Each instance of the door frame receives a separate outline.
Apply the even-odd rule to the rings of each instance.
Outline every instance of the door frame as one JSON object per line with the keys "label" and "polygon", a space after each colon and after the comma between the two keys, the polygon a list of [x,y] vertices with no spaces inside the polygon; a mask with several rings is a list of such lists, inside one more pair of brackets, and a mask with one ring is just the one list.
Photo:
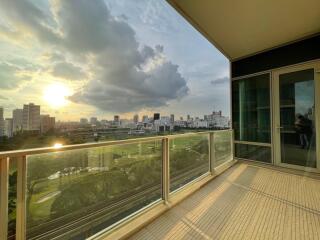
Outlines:
{"label": "door frame", "polygon": [[[272,70],[271,85],[271,91],[272,95],[270,96],[272,100],[272,126],[273,163],[279,166],[301,170],[309,172],[320,172],[320,61],[313,62],[309,62],[297,65],[288,66],[278,69]],[[279,75],[287,73],[309,69],[314,68],[314,82],[315,90],[314,88],[315,104],[315,117],[316,139],[316,168],[307,167],[284,163],[281,162],[281,150],[280,125],[280,103],[279,80]]]}

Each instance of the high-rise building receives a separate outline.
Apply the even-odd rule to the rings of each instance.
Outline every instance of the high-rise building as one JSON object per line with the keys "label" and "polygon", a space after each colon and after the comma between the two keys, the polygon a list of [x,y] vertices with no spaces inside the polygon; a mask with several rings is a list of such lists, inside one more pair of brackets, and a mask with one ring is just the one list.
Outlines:
{"label": "high-rise building", "polygon": [[115,115],[114,118],[114,122],[119,122],[120,121],[120,117],[117,115]]}
{"label": "high-rise building", "polygon": [[174,114],[171,114],[170,117],[170,123],[173,124],[175,119]]}
{"label": "high-rise building", "polygon": [[154,113],[154,118],[152,119],[156,120],[159,120],[160,118],[160,113]]}
{"label": "high-rise building", "polygon": [[187,115],[187,120],[189,121],[191,119],[190,115]]}
{"label": "high-rise building", "polygon": [[4,108],[0,107],[0,137],[3,136],[4,136],[4,116],[3,118],[4,114],[3,109]]}
{"label": "high-rise building", "polygon": [[12,114],[13,122],[13,132],[21,131],[23,127],[23,109],[17,109],[13,110]]}
{"label": "high-rise building", "polygon": [[40,118],[41,119],[40,123],[40,127],[41,133],[47,133],[49,131],[54,129],[55,127],[55,117],[50,117],[50,115],[41,115]]}
{"label": "high-rise building", "polygon": [[114,121],[113,121],[112,125],[118,127],[121,125],[120,120],[120,119],[119,115],[115,115],[114,117]]}
{"label": "high-rise building", "polygon": [[40,131],[40,105],[36,105],[32,103],[28,103],[30,104],[24,104],[23,109],[23,130],[30,131]]}
{"label": "high-rise building", "polygon": [[91,117],[90,120],[90,124],[95,125],[99,122],[98,121],[97,117]]}
{"label": "high-rise building", "polygon": [[86,118],[81,118],[80,120],[80,124],[88,124],[88,119]]}
{"label": "high-rise building", "polygon": [[219,111],[213,111],[212,114],[214,116],[222,116],[222,111],[221,110]]}
{"label": "high-rise building", "polygon": [[4,135],[10,138],[13,136],[13,119],[11,118],[6,118],[4,121]]}
{"label": "high-rise building", "polygon": [[142,122],[145,123],[149,122],[149,119],[147,115],[144,115],[142,118]]}
{"label": "high-rise building", "polygon": [[139,121],[139,115],[137,114],[135,114],[133,118],[133,121],[136,125]]}

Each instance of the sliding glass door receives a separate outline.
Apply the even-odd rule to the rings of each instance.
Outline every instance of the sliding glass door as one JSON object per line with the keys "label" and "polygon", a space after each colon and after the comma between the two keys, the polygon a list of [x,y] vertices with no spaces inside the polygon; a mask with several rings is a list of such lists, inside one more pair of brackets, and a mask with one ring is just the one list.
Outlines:
{"label": "sliding glass door", "polygon": [[273,72],[274,80],[273,84],[274,116],[274,136],[275,158],[276,164],[304,170],[315,170],[319,167],[317,149],[319,149],[318,130],[319,126],[319,96],[320,92],[318,91],[319,85],[317,78],[317,64],[310,64],[297,67],[292,67]]}

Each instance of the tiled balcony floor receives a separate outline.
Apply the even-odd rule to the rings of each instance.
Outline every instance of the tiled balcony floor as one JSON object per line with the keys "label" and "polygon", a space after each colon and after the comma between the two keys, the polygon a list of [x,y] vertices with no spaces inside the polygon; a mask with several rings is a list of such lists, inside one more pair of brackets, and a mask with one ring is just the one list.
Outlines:
{"label": "tiled balcony floor", "polygon": [[144,239],[148,240],[163,239],[253,239],[316,239],[320,239],[320,180],[277,170],[276,168],[266,168],[244,163],[239,163],[228,170],[172,209],[167,212],[129,239]]}

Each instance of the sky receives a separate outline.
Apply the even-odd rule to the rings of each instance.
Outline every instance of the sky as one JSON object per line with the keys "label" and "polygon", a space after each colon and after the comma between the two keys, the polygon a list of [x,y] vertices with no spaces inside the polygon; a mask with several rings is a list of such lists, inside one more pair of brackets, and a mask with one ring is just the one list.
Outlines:
{"label": "sky", "polygon": [[135,113],[151,115],[155,112],[159,112],[163,115],[173,114],[184,117],[188,114],[201,117],[215,110],[222,110],[224,115],[229,116],[229,63],[227,59],[164,0],[9,0],[0,0],[0,104],[5,110],[5,117],[10,117],[12,110],[30,102],[41,105],[41,113],[53,115],[59,120],[75,121],[82,117],[96,116],[100,119],[111,119],[116,113],[123,118],[131,118]]}

